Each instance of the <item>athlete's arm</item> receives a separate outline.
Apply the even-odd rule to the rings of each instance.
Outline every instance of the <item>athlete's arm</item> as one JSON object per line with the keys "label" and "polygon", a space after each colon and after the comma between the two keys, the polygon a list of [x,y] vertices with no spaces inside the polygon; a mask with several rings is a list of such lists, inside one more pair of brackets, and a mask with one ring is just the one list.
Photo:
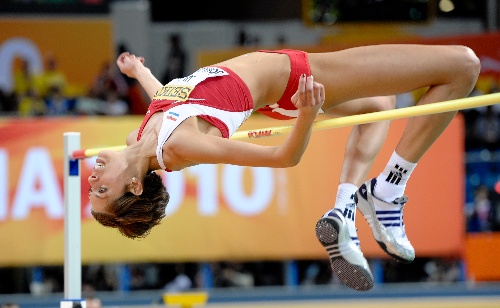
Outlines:
{"label": "athlete's arm", "polygon": [[325,95],[323,85],[313,82],[313,77],[306,78],[302,77],[299,82],[299,88],[292,100],[299,110],[299,114],[291,132],[283,143],[278,146],[265,146],[233,140],[226,139],[211,135],[201,134],[195,130],[181,129],[171,135],[168,145],[166,151],[167,155],[196,163],[208,163],[212,164],[221,163],[246,166],[277,167],[290,167],[299,163],[310,139],[313,124],[324,100]]}
{"label": "athlete's arm", "polygon": [[151,72],[150,69],[144,66],[144,58],[129,54],[128,52],[123,52],[117,59],[117,64],[121,72],[131,78],[134,78],[139,81],[139,82],[150,98],[152,99],[155,93],[163,86],[158,80]]}

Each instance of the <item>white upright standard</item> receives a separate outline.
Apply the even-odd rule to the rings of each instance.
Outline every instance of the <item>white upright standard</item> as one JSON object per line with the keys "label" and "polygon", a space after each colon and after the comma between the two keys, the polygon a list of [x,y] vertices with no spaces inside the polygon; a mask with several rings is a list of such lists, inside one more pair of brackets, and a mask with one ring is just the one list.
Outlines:
{"label": "white upright standard", "polygon": [[81,186],[80,161],[73,158],[73,151],[80,149],[80,133],[74,132],[66,132],[64,135],[64,201],[65,208],[64,227],[64,298],[60,303],[60,308],[85,308],[86,304],[82,297],[81,291],[82,287],[81,270]]}

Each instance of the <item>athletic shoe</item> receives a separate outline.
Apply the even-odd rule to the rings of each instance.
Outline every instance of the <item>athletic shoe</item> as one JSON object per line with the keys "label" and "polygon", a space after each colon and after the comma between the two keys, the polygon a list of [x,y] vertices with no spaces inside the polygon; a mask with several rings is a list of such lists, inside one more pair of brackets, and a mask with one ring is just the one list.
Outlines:
{"label": "athletic shoe", "polygon": [[333,210],[327,217],[323,217],[316,223],[316,236],[327,252],[330,258],[331,267],[334,274],[336,274],[341,282],[354,290],[365,291],[372,289],[374,283],[372,274],[367,261],[359,248],[350,238],[345,219],[340,210]]}
{"label": "athletic shoe", "polygon": [[[406,235],[403,219],[403,210],[408,198],[405,196],[395,199],[392,203],[385,202],[377,198],[373,194],[373,190],[377,182],[375,178],[370,181],[364,183],[358,190],[356,194],[356,200],[357,206],[370,226],[375,239],[383,250],[396,260],[403,263],[409,263],[413,261],[415,257],[415,251]],[[375,204],[378,209],[376,211]]]}
{"label": "athletic shoe", "polygon": [[349,234],[352,241],[360,248],[360,241],[357,235],[357,229],[355,226],[356,208],[356,204],[354,200],[355,196],[355,192],[351,197],[352,202],[346,203],[343,212],[339,209],[335,208],[331,209],[325,213],[322,217],[327,217],[333,215],[332,212],[337,211],[341,212],[345,219],[347,227],[347,231]]}

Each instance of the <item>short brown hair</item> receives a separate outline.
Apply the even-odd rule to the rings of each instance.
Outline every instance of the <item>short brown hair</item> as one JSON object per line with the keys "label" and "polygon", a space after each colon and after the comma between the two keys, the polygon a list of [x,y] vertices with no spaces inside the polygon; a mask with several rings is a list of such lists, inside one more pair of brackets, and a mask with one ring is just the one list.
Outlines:
{"label": "short brown hair", "polygon": [[162,181],[162,178],[155,172],[151,172],[146,175],[143,184],[144,188],[142,194],[137,196],[128,191],[107,207],[107,213],[99,213],[91,210],[91,213],[98,222],[104,226],[118,228],[121,234],[132,239],[146,237],[150,232],[152,228],[160,223],[161,219],[165,217],[165,209],[169,201],[169,195]]}

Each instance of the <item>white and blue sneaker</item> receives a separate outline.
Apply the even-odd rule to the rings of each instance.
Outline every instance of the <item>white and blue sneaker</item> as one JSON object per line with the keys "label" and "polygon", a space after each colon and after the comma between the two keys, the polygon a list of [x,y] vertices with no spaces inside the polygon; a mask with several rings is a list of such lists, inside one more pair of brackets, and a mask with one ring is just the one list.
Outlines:
{"label": "white and blue sneaker", "polygon": [[355,194],[352,194],[349,202],[345,204],[345,206],[342,210],[336,207],[326,212],[322,217],[327,217],[331,215],[333,211],[338,211],[342,213],[345,219],[347,226],[347,230],[349,234],[352,241],[360,248],[360,241],[357,235],[357,229],[355,226],[356,209]]}
{"label": "white and blue sneaker", "polygon": [[372,194],[377,181],[375,178],[370,181],[366,182],[360,187],[356,193],[356,199],[357,207],[361,212],[369,224],[375,239],[381,248],[388,254],[396,260],[403,263],[409,263],[413,261],[415,257],[415,251],[406,235],[403,219],[403,211],[405,204],[409,199],[405,196],[396,199],[391,203],[386,202],[377,198]]}
{"label": "white and blue sneaker", "polygon": [[331,267],[333,272],[339,279],[341,283],[355,290],[363,291],[367,291],[373,288],[374,283],[372,274],[367,261],[363,255],[359,247],[350,237],[345,217],[340,210],[334,209],[323,216],[316,224],[316,235],[319,241],[325,248],[330,258]]}

